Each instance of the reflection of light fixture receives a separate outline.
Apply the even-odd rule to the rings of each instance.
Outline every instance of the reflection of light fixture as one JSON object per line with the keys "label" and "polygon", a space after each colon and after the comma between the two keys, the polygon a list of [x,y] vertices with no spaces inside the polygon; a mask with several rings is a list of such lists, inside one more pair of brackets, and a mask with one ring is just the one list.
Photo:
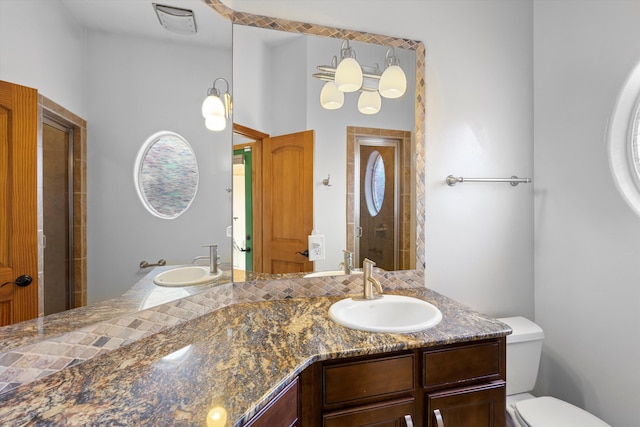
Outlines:
{"label": "reflection of light fixture", "polygon": [[381,96],[387,98],[398,98],[404,95],[407,83],[404,71],[400,68],[398,58],[393,47],[387,50],[385,61],[386,65],[384,72],[380,71],[377,64],[373,66],[360,65],[355,59],[355,53],[349,45],[348,40],[344,40],[341,45],[340,64],[334,55],[331,65],[320,65],[316,67],[320,72],[313,74],[314,77],[326,82],[321,90],[320,101],[323,108],[331,110],[341,108],[344,103],[344,92],[361,91],[358,101],[358,110],[364,114],[375,114],[379,112],[381,107]]}
{"label": "reflection of light fixture", "polygon": [[223,427],[227,425],[227,411],[222,407],[218,406],[213,408],[207,413],[206,420],[207,427]]}
{"label": "reflection of light fixture", "polygon": [[381,99],[380,94],[376,91],[361,91],[358,101],[358,109],[361,113],[366,114],[374,114],[378,113],[381,107]]}
{"label": "reflection of light fixture", "polygon": [[181,34],[195,34],[197,30],[194,15],[192,10],[185,9],[153,3],[153,7],[156,13],[160,23],[164,28],[170,31]]}
{"label": "reflection of light fixture", "polygon": [[363,79],[363,73],[361,67],[355,58],[355,52],[349,45],[348,39],[342,42],[341,53],[341,60],[335,72],[335,84],[340,91],[345,92],[354,92],[358,90],[362,87]]}
{"label": "reflection of light fixture", "polygon": [[[202,114],[205,119],[205,125],[209,130],[216,131],[220,131],[225,129],[227,119],[231,116],[232,105],[231,96],[229,93],[229,83],[223,78],[217,78],[214,82],[211,88],[208,89],[207,96],[202,105]],[[218,81],[223,81],[227,86],[226,91],[222,93],[215,86]]]}
{"label": "reflection of light fixture", "polygon": [[341,108],[344,103],[344,93],[338,89],[334,82],[326,82],[323,87],[321,91],[320,97],[320,101],[323,108],[331,110]]}
{"label": "reflection of light fixture", "polygon": [[395,54],[395,50],[392,47],[387,50],[386,57],[386,65],[387,67],[380,77],[378,89],[381,96],[388,98],[399,98],[405,93],[407,81],[404,71],[400,68],[398,59]]}

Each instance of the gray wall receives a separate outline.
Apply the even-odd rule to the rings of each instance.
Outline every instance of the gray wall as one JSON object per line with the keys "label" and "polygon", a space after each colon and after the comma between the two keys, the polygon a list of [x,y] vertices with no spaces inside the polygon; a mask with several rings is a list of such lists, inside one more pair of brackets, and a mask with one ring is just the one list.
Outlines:
{"label": "gray wall", "polygon": [[552,394],[588,409],[615,427],[636,427],[640,418],[640,398],[636,386],[640,379],[640,343],[638,339],[640,291],[638,268],[640,256],[640,218],[629,208],[616,189],[609,167],[606,146],[607,124],[617,97],[627,77],[640,59],[640,1],[570,1],[558,0],[553,2],[537,1],[534,6],[535,64],[535,264],[535,318],[545,331],[546,336],[537,392]]}
{"label": "gray wall", "polygon": [[[143,260],[153,263],[162,258],[169,264],[187,264],[196,256],[209,254],[204,244],[218,243],[221,262],[230,263],[231,240],[226,237],[226,227],[231,225],[231,194],[224,190],[231,187],[231,125],[223,132],[211,132],[205,128],[199,107],[216,77],[231,78],[231,51],[153,41],[137,37],[119,36],[94,31],[89,33],[87,62],[88,124],[87,174],[88,186],[88,292],[89,303],[120,295],[151,270],[140,270],[138,264]],[[151,216],[138,198],[133,181],[135,159],[145,140],[154,133],[163,130],[175,132],[183,136],[191,145],[197,157],[200,177],[198,191],[194,202],[184,214],[172,221]]]}

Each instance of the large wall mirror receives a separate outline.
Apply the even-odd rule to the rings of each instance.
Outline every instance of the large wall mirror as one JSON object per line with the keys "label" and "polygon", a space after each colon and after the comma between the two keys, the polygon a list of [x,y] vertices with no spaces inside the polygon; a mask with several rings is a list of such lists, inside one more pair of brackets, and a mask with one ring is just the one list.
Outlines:
{"label": "large wall mirror", "polygon": [[[215,0],[205,0],[233,21],[234,79],[234,197],[241,193],[234,205],[234,239],[234,268],[271,274],[306,271],[335,271],[343,258],[343,250],[354,251],[356,268],[365,256],[376,260],[385,270],[424,269],[424,48],[420,42],[378,35],[368,34],[234,12]],[[299,248],[286,247],[288,260],[279,260],[268,252],[275,252],[265,234],[272,233],[273,219],[265,216],[265,204],[272,201],[256,199],[256,193],[265,195],[265,189],[254,185],[252,198],[247,196],[249,174],[245,162],[251,156],[251,167],[260,180],[260,161],[267,162],[265,149],[259,147],[264,141],[300,134],[304,131],[313,131],[313,160],[311,212],[313,230],[325,237],[325,260],[306,263]],[[358,94],[346,94],[343,106],[337,110],[322,109],[319,98],[324,82],[312,77],[319,65],[331,65],[333,55],[339,57],[344,40],[348,40],[361,65],[378,65],[384,69],[387,50],[392,46],[409,81],[406,94],[401,99],[383,99],[380,111],[373,116],[358,112]],[[388,149],[374,149],[385,144],[397,145],[386,166],[397,173],[397,181],[387,180],[387,194],[395,199],[390,218],[381,219],[381,214],[367,220],[359,213],[367,210],[365,189],[366,165],[371,155]],[[284,211],[302,209],[303,200],[297,197],[295,204],[285,206]],[[242,271],[234,277],[234,282],[252,277]],[[391,249],[381,248],[377,242],[391,241]],[[293,186],[286,190],[295,193]]]}

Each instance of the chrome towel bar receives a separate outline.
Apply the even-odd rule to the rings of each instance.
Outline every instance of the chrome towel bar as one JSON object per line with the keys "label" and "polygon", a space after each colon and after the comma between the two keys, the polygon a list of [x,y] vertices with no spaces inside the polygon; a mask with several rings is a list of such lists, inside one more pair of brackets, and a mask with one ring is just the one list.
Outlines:
{"label": "chrome towel bar", "polygon": [[139,265],[140,269],[149,268],[149,267],[164,266],[166,265],[166,260],[162,259],[160,259],[157,263],[153,264],[149,263],[146,261],[141,261]]}
{"label": "chrome towel bar", "polygon": [[512,186],[516,186],[520,183],[528,183],[532,182],[532,178],[518,178],[517,176],[513,176],[509,178],[472,178],[456,177],[452,175],[446,176],[446,182],[449,186],[453,186],[459,182],[509,182]]}

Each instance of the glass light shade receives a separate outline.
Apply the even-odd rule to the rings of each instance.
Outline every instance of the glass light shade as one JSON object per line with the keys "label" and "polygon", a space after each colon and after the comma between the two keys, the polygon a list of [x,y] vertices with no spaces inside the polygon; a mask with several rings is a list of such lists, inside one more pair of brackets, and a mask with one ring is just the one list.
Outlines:
{"label": "glass light shade", "polygon": [[354,58],[344,58],[337,67],[335,74],[335,83],[338,89],[343,92],[355,92],[361,88],[363,81],[363,76],[362,69],[358,63]]}
{"label": "glass light shade", "polygon": [[320,96],[320,102],[323,108],[330,110],[338,109],[342,107],[344,103],[344,93],[339,90],[336,85],[332,82],[326,82],[321,91]]}
{"label": "glass light shade", "polygon": [[379,81],[379,86],[378,90],[381,96],[388,98],[398,98],[405,94],[407,82],[404,71],[398,65],[391,65],[383,73]]}
{"label": "glass light shade", "polygon": [[366,114],[375,114],[379,112],[381,107],[381,98],[378,92],[374,91],[372,92],[366,91],[362,91],[359,97],[358,102],[358,109],[361,113]]}
{"label": "glass light shade", "polygon": [[210,95],[205,98],[201,109],[203,117],[207,118],[213,115],[219,116],[224,118],[225,114],[225,108],[223,102],[218,96]]}
{"label": "glass light shade", "polygon": [[216,131],[223,131],[226,127],[226,119],[222,116],[212,115],[205,118],[205,125],[209,130]]}

